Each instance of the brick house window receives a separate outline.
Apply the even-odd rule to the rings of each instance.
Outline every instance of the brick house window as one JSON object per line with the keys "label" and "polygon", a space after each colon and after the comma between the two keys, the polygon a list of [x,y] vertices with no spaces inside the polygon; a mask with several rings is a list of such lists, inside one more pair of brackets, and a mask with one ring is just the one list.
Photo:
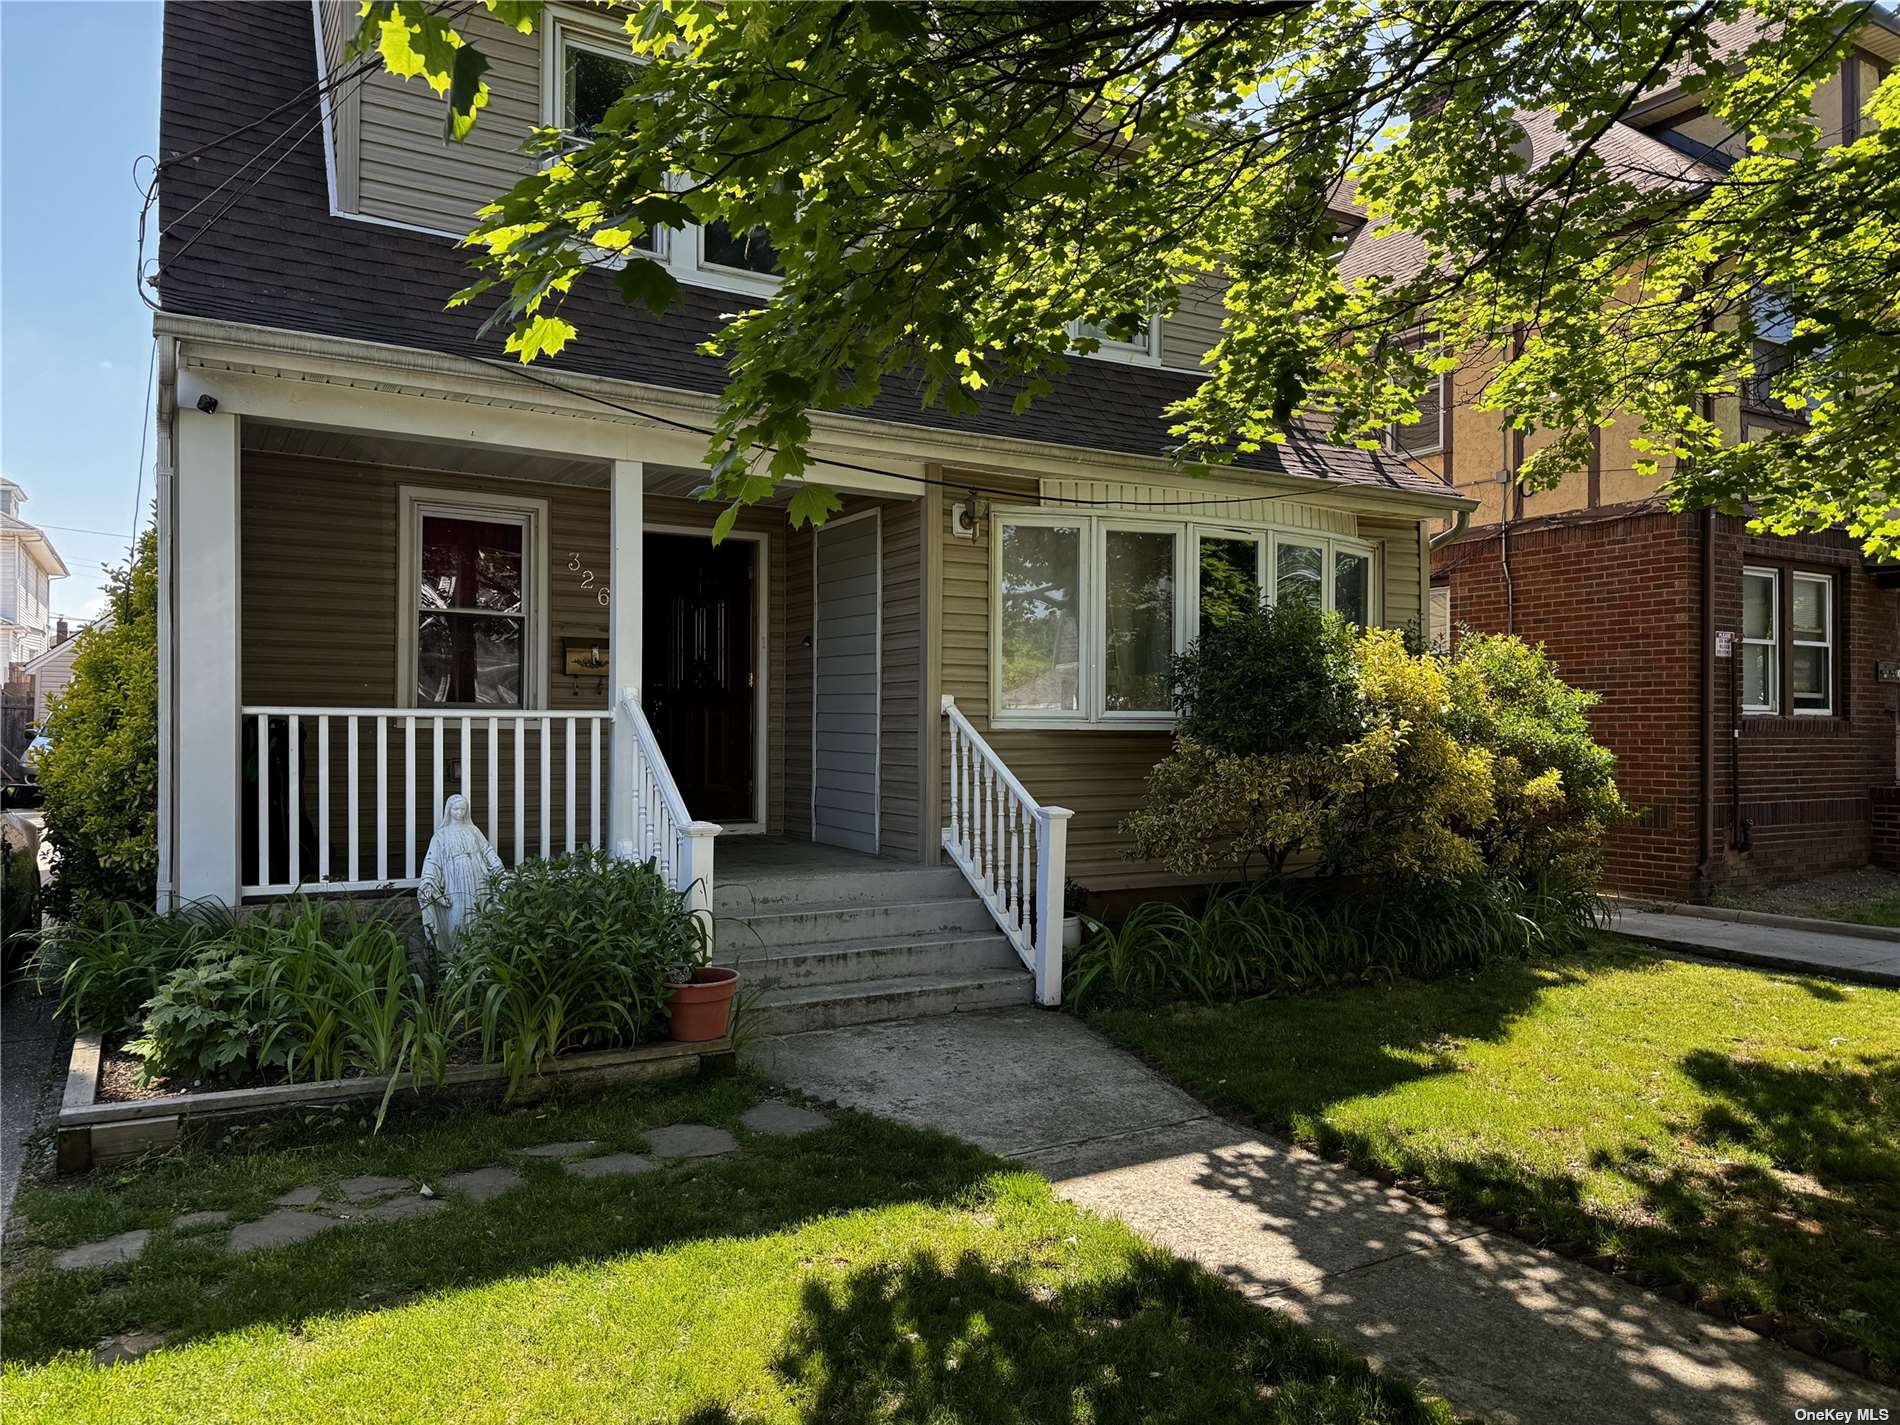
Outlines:
{"label": "brick house window", "polygon": [[1834,714],[1837,629],[1835,579],[1830,573],[1752,566],[1743,570],[1742,704],[1745,714],[1776,715],[1786,711],[1805,716],[1824,716]]}

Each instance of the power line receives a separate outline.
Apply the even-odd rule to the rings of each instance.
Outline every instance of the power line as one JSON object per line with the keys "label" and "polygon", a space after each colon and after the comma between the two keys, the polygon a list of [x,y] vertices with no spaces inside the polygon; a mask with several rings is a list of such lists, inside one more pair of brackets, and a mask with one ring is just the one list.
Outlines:
{"label": "power line", "polygon": [[[517,364],[484,357],[465,357],[484,366],[506,371],[530,382],[658,424],[693,434],[717,439],[718,431],[625,404],[538,375]],[[948,480],[822,457],[819,463],[854,472],[952,490],[1014,498],[1024,493],[1019,490],[960,480]],[[1185,509],[1312,497],[1316,490],[1297,490],[1267,494],[1240,494],[1214,498],[1144,503],[1138,509]],[[1126,501],[1068,496],[1041,495],[1043,503],[1089,507],[1128,508]],[[762,445],[758,448],[764,453],[772,453],[776,448]]]}

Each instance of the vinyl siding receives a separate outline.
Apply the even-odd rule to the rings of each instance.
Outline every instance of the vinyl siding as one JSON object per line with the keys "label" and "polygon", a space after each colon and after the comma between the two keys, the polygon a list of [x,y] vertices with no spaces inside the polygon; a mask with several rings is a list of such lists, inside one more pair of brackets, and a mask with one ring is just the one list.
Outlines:
{"label": "vinyl siding", "polygon": [[401,81],[379,69],[361,85],[353,101],[358,111],[355,168],[356,200],[346,210],[459,235],[473,226],[475,212],[533,170],[533,161],[518,150],[541,119],[541,31],[526,36],[479,10],[456,21],[457,28],[489,58],[490,100],[467,139],[446,145],[443,138],[444,102],[420,79]]}
{"label": "vinyl siding", "polygon": [[1161,321],[1161,365],[1191,371],[1200,371],[1202,359],[1219,340],[1225,311],[1222,299],[1229,283],[1227,278],[1204,274],[1182,290],[1176,312]]}
{"label": "vinyl siding", "polygon": [[863,518],[828,524],[816,533],[814,649],[814,749],[813,840],[871,853],[879,849],[877,804],[880,767],[880,689],[881,527],[876,511]]}
{"label": "vinyl siding", "polygon": [[1402,628],[1415,623],[1422,631],[1420,554],[1417,522],[1376,519],[1361,515],[1358,521],[1358,535],[1379,545],[1383,584],[1381,593],[1380,622],[1386,626]]}

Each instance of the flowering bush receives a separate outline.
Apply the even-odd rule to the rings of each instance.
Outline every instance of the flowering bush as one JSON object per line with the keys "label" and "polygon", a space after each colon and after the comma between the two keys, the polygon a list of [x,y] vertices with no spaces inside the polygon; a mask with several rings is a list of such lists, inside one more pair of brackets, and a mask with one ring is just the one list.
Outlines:
{"label": "flowering bush", "polygon": [[1472,634],[1452,657],[1409,649],[1399,631],[1376,628],[1357,634],[1335,616],[1277,608],[1249,612],[1214,630],[1176,661],[1174,684],[1181,729],[1174,750],[1151,773],[1148,803],[1125,823],[1138,855],[1192,876],[1282,874],[1295,867],[1447,885],[1499,870],[1523,880],[1591,887],[1599,870],[1601,837],[1624,811],[1613,780],[1614,757],[1591,738],[1586,715],[1595,695],[1564,685],[1546,654],[1515,639]]}

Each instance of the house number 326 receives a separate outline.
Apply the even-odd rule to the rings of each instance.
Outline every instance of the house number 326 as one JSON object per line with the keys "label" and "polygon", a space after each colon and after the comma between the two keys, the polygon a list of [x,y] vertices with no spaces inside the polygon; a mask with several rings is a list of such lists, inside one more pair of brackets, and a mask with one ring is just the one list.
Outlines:
{"label": "house number 326", "polygon": [[610,603],[610,589],[605,584],[596,586],[596,575],[592,570],[584,567],[580,555],[571,551],[567,568],[580,574],[579,584],[582,589],[596,589],[595,597],[599,605],[607,607]]}

